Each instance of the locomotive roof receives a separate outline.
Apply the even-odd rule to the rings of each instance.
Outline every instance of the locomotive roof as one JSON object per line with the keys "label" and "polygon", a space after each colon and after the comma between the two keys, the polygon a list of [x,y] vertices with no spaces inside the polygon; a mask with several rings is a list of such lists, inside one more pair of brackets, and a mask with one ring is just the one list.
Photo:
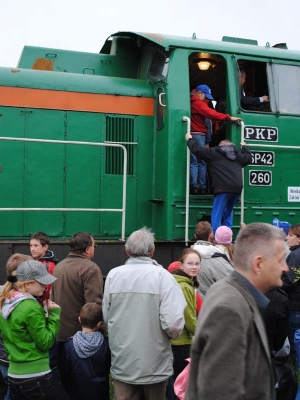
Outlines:
{"label": "locomotive roof", "polygon": [[[268,43],[264,46],[225,41],[216,41],[196,38],[196,34],[191,37],[184,37],[160,34],[156,33],[132,32],[121,31],[111,35],[111,37],[118,36],[124,36],[138,38],[144,38],[163,47],[167,50],[171,48],[186,48],[201,51],[219,51],[223,53],[238,54],[242,54],[252,56],[259,56],[277,59],[300,60],[300,51],[291,50],[271,47]],[[242,41],[247,42],[247,39],[240,39],[236,38],[237,41]],[[248,40],[248,42],[257,43],[255,40]]]}

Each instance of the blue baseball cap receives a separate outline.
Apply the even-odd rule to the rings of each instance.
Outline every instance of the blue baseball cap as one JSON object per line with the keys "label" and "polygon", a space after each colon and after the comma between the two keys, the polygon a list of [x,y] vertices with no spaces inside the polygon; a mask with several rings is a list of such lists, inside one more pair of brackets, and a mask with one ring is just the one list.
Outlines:
{"label": "blue baseball cap", "polygon": [[211,89],[206,85],[199,85],[196,87],[196,91],[199,92],[200,92],[204,93],[206,98],[210,100],[214,100],[214,99],[211,94]]}
{"label": "blue baseball cap", "polygon": [[280,221],[276,218],[274,218],[272,222],[273,225],[280,228],[287,234],[288,234],[288,228],[292,226],[289,222],[285,221]]}

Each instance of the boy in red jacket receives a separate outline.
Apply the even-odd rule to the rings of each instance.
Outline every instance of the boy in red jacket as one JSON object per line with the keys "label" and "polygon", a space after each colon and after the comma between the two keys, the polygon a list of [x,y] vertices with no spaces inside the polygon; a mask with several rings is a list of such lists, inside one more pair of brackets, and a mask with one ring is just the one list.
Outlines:
{"label": "boy in red jacket", "polygon": [[[46,268],[48,272],[52,275],[55,267],[58,261],[52,251],[48,249],[50,242],[49,237],[45,233],[41,232],[37,232],[31,236],[30,243],[30,248],[31,256],[36,260],[40,261]],[[48,300],[50,296],[51,285],[47,285],[44,294],[38,298],[39,304],[43,305],[44,300]]]}
{"label": "boy in red jacket", "polygon": [[[209,101],[214,100],[213,96],[211,94],[211,89],[206,85],[199,85],[191,93],[191,132],[192,138],[196,140],[197,144],[203,148],[208,146],[210,140],[208,137],[209,129],[211,129],[211,120],[220,121],[225,121],[227,120],[236,121],[242,118],[232,117],[228,114],[218,112],[208,106]],[[190,194],[205,194],[206,190],[206,165],[204,161],[200,159],[195,155],[191,153],[190,158]]]}

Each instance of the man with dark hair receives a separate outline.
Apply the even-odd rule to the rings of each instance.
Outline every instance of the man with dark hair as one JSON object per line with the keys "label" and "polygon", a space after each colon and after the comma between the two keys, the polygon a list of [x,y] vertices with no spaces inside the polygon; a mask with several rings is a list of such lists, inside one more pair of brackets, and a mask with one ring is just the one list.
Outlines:
{"label": "man with dark hair", "polygon": [[262,315],[269,302],[264,293],[274,288],[282,286],[282,273],[288,270],[285,258],[284,234],[280,229],[268,224],[260,223],[252,223],[240,230],[235,242],[234,259],[234,271],[227,277],[214,284],[208,292],[200,313],[191,353],[191,363],[188,389],[184,400],[238,400],[242,399],[263,400],[274,400],[275,385],[269,347]]}
{"label": "man with dark hair", "polygon": [[[72,236],[70,243],[70,248],[71,252],[82,253],[84,253],[87,248],[93,248],[93,239],[92,235],[81,232],[78,232]],[[94,257],[92,255],[90,258]]]}
{"label": "man with dark hair", "polygon": [[77,331],[81,329],[78,319],[81,309],[86,302],[94,302],[102,306],[103,288],[103,277],[100,268],[91,260],[94,256],[95,244],[93,236],[89,233],[80,232],[73,235],[70,242],[70,252],[67,258],[58,263],[53,274],[57,279],[52,286],[52,300],[59,304],[62,310],[60,328],[57,336],[58,364],[59,368],[62,373],[63,343],[70,337],[74,335]]}
{"label": "man with dark hair", "polygon": [[259,97],[252,97],[246,96],[244,91],[243,86],[246,81],[246,74],[245,70],[240,70],[239,73],[240,96],[240,97],[242,108],[247,109],[249,105],[250,106],[255,106],[259,105],[264,102],[268,102],[269,100],[268,96],[264,95]]}
{"label": "man with dark hair", "polygon": [[229,261],[220,251],[217,247],[213,246],[214,236],[210,222],[205,221],[201,221],[196,225],[194,238],[198,241],[191,247],[199,253],[201,257],[201,267],[197,275],[198,277],[199,285],[198,290],[203,298],[204,297],[211,285],[217,281],[226,277],[229,273],[233,271],[233,267]]}
{"label": "man with dark hair", "polygon": [[70,252],[67,258],[58,263],[54,271],[53,275],[58,278],[52,286],[52,300],[61,305],[62,311],[60,329],[56,339],[59,341],[64,341],[69,337],[73,335],[80,329],[80,325],[78,321],[78,316],[83,305],[88,302],[94,302],[102,306],[103,286],[103,279],[101,269],[91,260],[94,256],[95,244],[92,234],[80,232],[74,234],[70,242]]}

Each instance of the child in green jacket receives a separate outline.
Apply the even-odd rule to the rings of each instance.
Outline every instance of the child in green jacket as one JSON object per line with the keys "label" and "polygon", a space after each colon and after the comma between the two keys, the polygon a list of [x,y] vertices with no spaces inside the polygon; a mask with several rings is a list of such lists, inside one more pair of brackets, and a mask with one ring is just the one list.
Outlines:
{"label": "child in green jacket", "polygon": [[[2,333],[0,336],[0,369],[2,377],[4,381],[3,383],[5,387],[3,388],[3,392],[0,396],[2,400],[2,395],[4,396],[4,400],[11,400],[10,393],[10,389],[8,388],[7,377],[9,362],[5,350],[2,337]],[[7,276],[12,275],[12,274],[22,262],[33,258],[30,256],[18,253],[14,253],[16,254],[11,255],[7,261],[6,266],[6,270]],[[0,293],[4,287],[0,286]]]}
{"label": "child in green jacket", "polygon": [[46,285],[50,284],[57,279],[49,274],[43,264],[35,260],[28,260],[21,263],[13,273],[7,277],[7,281],[0,295],[0,306],[1,310],[0,323],[5,349],[9,359],[8,382],[14,399],[19,400],[37,398],[52,400],[68,400],[68,396],[61,385],[54,377],[49,366],[49,349],[53,344],[58,331],[61,310],[58,305],[48,300],[47,306],[49,316],[46,317],[45,312],[35,298],[43,294]]}
{"label": "child in green jacket", "polygon": [[196,305],[196,296],[195,289],[200,285],[197,279],[197,275],[200,269],[200,263],[201,259],[199,253],[192,249],[185,249],[179,259],[179,268],[174,270],[171,272],[182,289],[187,305],[184,311],[185,324],[182,332],[177,339],[172,339],[171,341],[173,356],[173,361],[174,373],[170,380],[168,390],[168,400],[173,400],[177,399],[172,388],[177,377],[189,363],[185,360],[189,357],[193,336],[194,336],[197,322]]}

